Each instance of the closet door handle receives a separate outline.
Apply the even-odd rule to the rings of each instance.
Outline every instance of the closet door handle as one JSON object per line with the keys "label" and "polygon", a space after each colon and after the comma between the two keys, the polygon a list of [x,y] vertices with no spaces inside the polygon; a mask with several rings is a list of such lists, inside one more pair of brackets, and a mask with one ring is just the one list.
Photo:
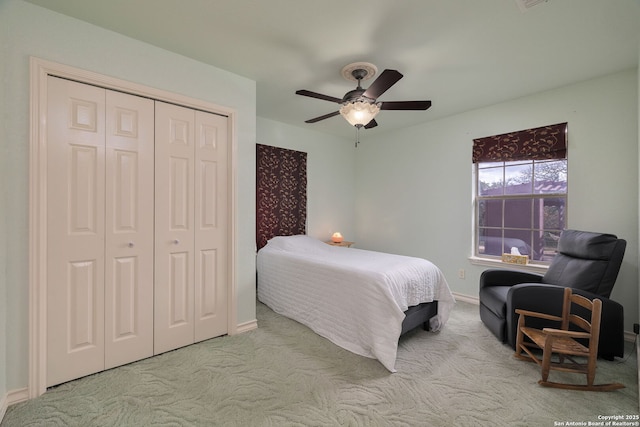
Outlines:
{"label": "closet door handle", "polygon": [[129,242],[128,245],[129,248],[133,248],[135,246],[134,242]]}
{"label": "closet door handle", "polygon": [[176,239],[172,241],[174,242],[173,243],[177,245],[181,242],[177,239]]}

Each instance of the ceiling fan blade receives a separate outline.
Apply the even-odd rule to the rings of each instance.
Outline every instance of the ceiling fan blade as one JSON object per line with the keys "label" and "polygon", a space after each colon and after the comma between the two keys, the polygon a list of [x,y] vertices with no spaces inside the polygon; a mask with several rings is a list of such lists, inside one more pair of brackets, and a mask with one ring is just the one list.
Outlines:
{"label": "ceiling fan blade", "polygon": [[366,90],[363,94],[363,96],[371,98],[376,99],[384,93],[398,81],[404,76],[396,70],[385,69],[382,73]]}
{"label": "ceiling fan blade", "polygon": [[431,107],[431,101],[386,101],[381,104],[381,110],[426,110]]}
{"label": "ceiling fan blade", "polygon": [[296,94],[300,95],[328,101],[337,103],[341,103],[342,99],[310,91],[306,90],[299,90],[295,92],[297,93]]}
{"label": "ceiling fan blade", "polygon": [[370,129],[377,126],[378,125],[375,119],[372,119],[369,123],[364,126],[365,129]]}
{"label": "ceiling fan blade", "polygon": [[336,111],[331,113],[325,114],[325,115],[310,119],[305,121],[305,123],[315,123],[322,120],[338,115],[339,115],[339,111]]}

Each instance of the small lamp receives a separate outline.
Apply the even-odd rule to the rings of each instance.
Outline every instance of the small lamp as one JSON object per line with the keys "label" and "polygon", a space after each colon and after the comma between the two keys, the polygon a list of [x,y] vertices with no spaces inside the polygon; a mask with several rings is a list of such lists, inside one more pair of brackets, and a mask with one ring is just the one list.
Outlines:
{"label": "small lamp", "polygon": [[343,237],[340,232],[336,232],[332,234],[331,241],[335,243],[340,243],[343,241]]}

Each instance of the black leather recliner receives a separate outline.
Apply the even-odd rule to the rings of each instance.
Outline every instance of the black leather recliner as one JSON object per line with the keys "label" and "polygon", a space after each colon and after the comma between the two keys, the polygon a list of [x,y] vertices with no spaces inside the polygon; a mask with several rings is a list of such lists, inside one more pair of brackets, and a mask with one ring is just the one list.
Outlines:
{"label": "black leather recliner", "polygon": [[[520,271],[501,269],[486,270],[481,274],[479,295],[480,305],[480,316],[483,322],[498,339],[515,349],[518,316],[515,312],[516,308],[559,315],[562,311],[562,303],[564,288],[571,287],[574,292],[590,299],[599,298],[603,303],[598,356],[608,359],[624,356],[624,327],[623,306],[609,298],[620,268],[626,247],[626,241],[611,234],[596,233],[573,230],[563,230],[558,245],[558,252],[545,275]],[[540,328],[553,325],[540,321],[532,327]]]}

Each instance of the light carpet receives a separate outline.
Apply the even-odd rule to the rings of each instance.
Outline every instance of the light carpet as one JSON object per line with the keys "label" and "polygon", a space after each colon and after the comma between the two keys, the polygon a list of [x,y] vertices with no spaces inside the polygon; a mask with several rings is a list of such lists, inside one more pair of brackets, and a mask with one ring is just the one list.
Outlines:
{"label": "light carpet", "polygon": [[[444,329],[438,333],[415,330],[401,338],[396,365],[397,373],[390,373],[378,361],[361,357],[340,348],[298,323],[278,315],[262,304],[257,305],[258,330],[214,339],[64,384],[49,390],[41,397],[9,407],[1,426],[297,426],[541,426],[584,425],[601,421],[606,416],[638,416],[638,387],[636,354],[631,343],[627,345],[628,360],[598,361],[597,382],[622,382],[626,389],[605,393],[548,389],[537,384],[540,374],[537,365],[514,359],[512,350],[495,339],[480,321],[477,306],[458,301]],[[580,381],[585,377],[573,375]]]}

